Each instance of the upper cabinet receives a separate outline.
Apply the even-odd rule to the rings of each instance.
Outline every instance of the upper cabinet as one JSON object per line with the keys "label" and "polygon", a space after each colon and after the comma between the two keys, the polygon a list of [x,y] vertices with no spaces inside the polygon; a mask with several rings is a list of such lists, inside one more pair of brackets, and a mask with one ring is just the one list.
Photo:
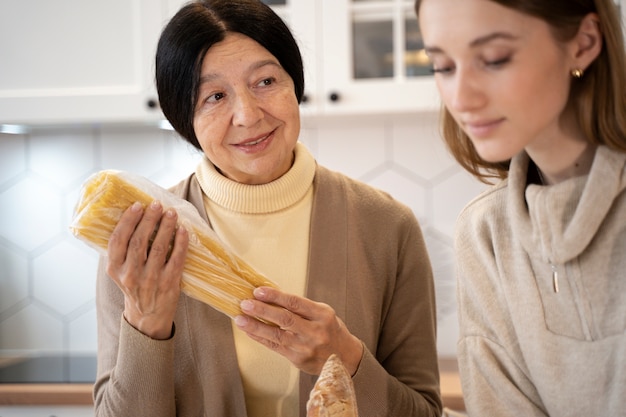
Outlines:
{"label": "upper cabinet", "polygon": [[320,105],[324,113],[375,113],[435,110],[439,108],[439,98],[428,60],[423,51],[423,45],[415,13],[413,0],[323,0],[318,28],[322,44],[317,55],[321,74]]}
{"label": "upper cabinet", "polygon": [[306,102],[302,106],[305,114],[319,115],[406,112],[438,110],[439,99],[428,61],[425,55],[412,0],[277,0],[268,2],[288,23],[300,45],[305,61]]}
{"label": "upper cabinet", "polygon": [[161,3],[153,0],[118,0],[96,1],[64,0],[44,1],[2,0],[0,19],[0,123],[41,124],[96,122],[131,122],[161,119],[154,85],[153,64],[156,44],[163,22]]}
{"label": "upper cabinet", "polygon": [[[159,35],[165,23],[187,0],[109,0],[105,2],[66,0],[33,3],[21,0],[3,0],[0,16],[0,124],[35,124],[152,122],[162,118],[154,85],[154,56]],[[325,115],[424,110],[437,108],[437,96],[432,78],[424,67],[419,34],[411,0],[265,0],[288,24],[300,46],[304,60],[306,101],[301,105],[304,115]]]}
{"label": "upper cabinet", "polygon": [[305,81],[305,102],[301,105],[304,115],[328,115],[406,112],[438,110],[439,100],[435,84],[425,55],[412,0],[266,0],[289,26],[300,46],[304,61]]}
{"label": "upper cabinet", "polygon": [[[158,38],[164,24],[187,0],[117,0],[99,1],[62,0],[33,2],[18,0],[1,0],[0,22],[0,124],[24,124],[153,122],[162,119],[154,84],[154,57]],[[304,61],[306,101],[301,106],[304,115],[321,116],[331,115],[397,113],[438,110],[440,102],[424,51],[412,0],[264,0],[287,22],[300,46]],[[626,17],[626,0],[615,0],[621,7],[622,18]]]}

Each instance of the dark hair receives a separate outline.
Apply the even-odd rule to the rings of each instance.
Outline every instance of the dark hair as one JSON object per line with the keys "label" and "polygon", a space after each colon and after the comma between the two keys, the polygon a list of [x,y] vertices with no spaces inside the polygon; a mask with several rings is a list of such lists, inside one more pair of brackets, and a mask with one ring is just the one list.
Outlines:
{"label": "dark hair", "polygon": [[173,128],[184,138],[196,148],[201,149],[193,128],[194,111],[197,102],[200,74],[203,58],[211,46],[223,40],[228,32],[240,33],[253,39],[275,56],[281,65],[293,80],[296,98],[301,103],[304,90],[304,80],[302,58],[295,39],[282,19],[268,6],[258,0],[202,0],[188,3],[177,12],[165,27],[158,42],[156,57],[156,84],[161,109]]}
{"label": "dark hair", "polygon": [[[556,40],[565,42],[573,38],[577,33],[583,18],[591,13],[597,13],[603,38],[602,52],[586,70],[581,80],[573,80],[569,100],[574,107],[582,129],[591,143],[603,144],[617,150],[626,151],[626,70],[626,56],[621,24],[617,7],[613,0],[490,0],[503,6],[541,19],[549,24]],[[507,178],[510,160],[497,163],[484,161],[477,153],[470,139],[454,120],[448,110],[444,108],[442,114],[442,134],[448,148],[459,163],[469,172],[486,183],[489,177]],[[415,10],[418,15],[422,0],[415,0]]]}

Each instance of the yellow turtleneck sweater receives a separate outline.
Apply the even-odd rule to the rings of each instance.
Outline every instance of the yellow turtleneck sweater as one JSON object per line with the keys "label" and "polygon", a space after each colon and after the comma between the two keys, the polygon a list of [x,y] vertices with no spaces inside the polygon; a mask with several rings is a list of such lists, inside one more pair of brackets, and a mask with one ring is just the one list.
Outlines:
{"label": "yellow turtleneck sweater", "polygon": [[[230,180],[219,173],[211,162],[205,158],[197,167],[196,174],[204,195],[204,204],[213,228],[225,244],[258,271],[266,276],[286,292],[301,295],[305,293],[308,261],[310,219],[313,196],[313,180],[315,173],[315,160],[303,144],[296,143],[294,164],[286,174],[271,183],[260,185],[247,185]],[[249,417],[270,417],[293,416],[298,414],[298,370],[285,358],[254,341],[233,324],[235,343],[246,400],[246,405]]]}

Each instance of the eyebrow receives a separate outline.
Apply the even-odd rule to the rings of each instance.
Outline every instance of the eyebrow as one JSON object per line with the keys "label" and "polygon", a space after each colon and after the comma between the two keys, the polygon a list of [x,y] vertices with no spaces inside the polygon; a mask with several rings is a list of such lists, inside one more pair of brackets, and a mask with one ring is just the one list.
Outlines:
{"label": "eyebrow", "polygon": [[[278,68],[282,69],[282,67],[277,61],[270,59],[266,59],[268,60],[263,60],[256,62],[249,67],[249,70],[253,71],[268,65],[272,65]],[[214,80],[220,78],[220,74],[211,73],[200,76],[200,84]]]}
{"label": "eyebrow", "polygon": [[[472,49],[486,44],[492,41],[497,39],[514,40],[518,39],[518,37],[506,32],[496,32],[474,39],[469,45]],[[425,51],[430,54],[435,53],[443,53],[442,49],[436,46],[425,46]]]}

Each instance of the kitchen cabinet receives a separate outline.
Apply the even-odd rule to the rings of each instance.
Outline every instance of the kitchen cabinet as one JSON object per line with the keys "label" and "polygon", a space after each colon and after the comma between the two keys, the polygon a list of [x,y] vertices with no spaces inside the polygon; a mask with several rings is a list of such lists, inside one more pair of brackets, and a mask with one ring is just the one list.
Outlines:
{"label": "kitchen cabinet", "polygon": [[[0,12],[0,124],[44,124],[156,122],[164,117],[159,109],[154,80],[154,56],[159,35],[164,23],[188,0],[110,0],[106,2],[88,2],[77,0],[57,0],[53,2],[27,2],[20,0],[3,0]],[[358,114],[412,113],[418,111],[436,111],[439,107],[439,97],[424,54],[412,0],[264,0],[287,22],[300,46],[304,61],[306,101],[301,106],[304,115],[316,116]],[[626,0],[615,0],[621,7],[622,20],[626,22]]]}
{"label": "kitchen cabinet", "polygon": [[439,100],[434,80],[424,53],[418,26],[413,7],[413,0],[284,0],[280,1],[267,1],[288,24],[300,46],[305,64],[305,92],[307,100],[302,106],[304,115],[333,115],[427,111],[436,111],[439,107]]}
{"label": "kitchen cabinet", "polygon": [[322,45],[317,57],[320,61],[321,109],[323,114],[410,112],[421,111],[436,111],[439,107],[439,99],[428,61],[425,55],[412,0],[323,0],[317,29],[321,35]]}
{"label": "kitchen cabinet", "polygon": [[41,124],[96,122],[134,122],[160,119],[153,79],[154,52],[163,21],[162,3],[151,0],[110,0],[103,2],[72,0],[40,1],[2,0],[0,16],[0,54],[2,61],[0,68],[0,123]]}

